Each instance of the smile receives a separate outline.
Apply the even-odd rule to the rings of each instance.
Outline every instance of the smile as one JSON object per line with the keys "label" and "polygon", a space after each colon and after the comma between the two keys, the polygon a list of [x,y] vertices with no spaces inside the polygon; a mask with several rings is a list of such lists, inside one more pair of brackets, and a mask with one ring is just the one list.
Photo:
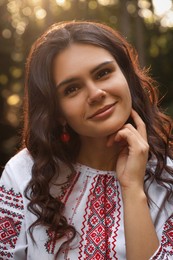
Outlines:
{"label": "smile", "polygon": [[96,111],[95,113],[88,117],[88,119],[103,119],[107,117],[113,112],[114,108],[114,106],[117,102],[114,103],[109,105],[107,105],[104,107]]}

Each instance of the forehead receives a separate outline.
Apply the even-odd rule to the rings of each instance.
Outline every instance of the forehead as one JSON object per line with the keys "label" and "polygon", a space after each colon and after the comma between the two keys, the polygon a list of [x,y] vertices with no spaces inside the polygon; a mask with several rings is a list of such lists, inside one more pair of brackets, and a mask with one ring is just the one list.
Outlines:
{"label": "forehead", "polygon": [[110,61],[114,60],[114,58],[108,51],[103,48],[88,44],[78,44],[74,43],[68,47],[55,57],[54,64],[54,75],[56,75],[59,77],[63,76],[64,77],[69,74],[74,74],[82,72],[85,68],[85,70],[90,70],[96,66],[106,61]]}

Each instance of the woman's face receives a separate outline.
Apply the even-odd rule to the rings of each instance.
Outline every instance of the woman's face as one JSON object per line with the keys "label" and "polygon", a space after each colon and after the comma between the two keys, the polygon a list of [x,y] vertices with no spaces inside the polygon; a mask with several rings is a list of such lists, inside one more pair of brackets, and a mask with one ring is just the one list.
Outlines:
{"label": "woman's face", "polygon": [[125,123],[129,117],[132,107],[132,101],[128,85],[126,80],[113,56],[106,50],[102,48],[87,44],[73,44],[63,51],[55,58],[54,65],[54,78],[57,85],[57,96],[60,106],[62,114],[62,118],[61,120],[62,124],[68,123],[81,137],[94,137],[96,138],[105,137],[119,130]]}

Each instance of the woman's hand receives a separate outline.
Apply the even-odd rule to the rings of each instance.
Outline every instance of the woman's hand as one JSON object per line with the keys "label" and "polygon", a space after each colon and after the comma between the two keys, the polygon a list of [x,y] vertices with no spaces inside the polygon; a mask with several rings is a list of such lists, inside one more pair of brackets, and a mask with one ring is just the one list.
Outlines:
{"label": "woman's hand", "polygon": [[122,189],[123,190],[138,188],[143,189],[144,177],[146,169],[146,165],[148,157],[149,146],[147,141],[147,137],[146,128],[144,123],[138,114],[132,109],[131,116],[136,126],[136,128],[132,125],[128,123],[123,126],[116,134],[110,136],[107,143],[107,146],[111,146],[114,142],[118,143],[119,150],[116,165],[116,173]]}
{"label": "woman's hand", "polygon": [[117,133],[109,137],[107,145],[110,146],[115,142],[117,142],[119,147],[119,154],[117,158],[116,169],[117,176],[121,186],[123,203],[124,217],[124,225],[126,245],[126,256],[128,260],[145,260],[150,258],[157,249],[159,245],[159,241],[153,224],[144,189],[144,179],[148,155],[149,146],[147,140],[147,136],[145,124],[136,112],[132,110],[131,116],[134,122],[136,128],[127,122]]}

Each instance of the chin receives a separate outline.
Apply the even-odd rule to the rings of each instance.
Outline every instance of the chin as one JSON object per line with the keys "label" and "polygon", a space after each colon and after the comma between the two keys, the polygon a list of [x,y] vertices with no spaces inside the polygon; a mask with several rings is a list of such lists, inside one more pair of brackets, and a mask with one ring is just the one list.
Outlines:
{"label": "chin", "polygon": [[109,135],[113,134],[119,131],[126,123],[127,122],[122,121],[124,122],[120,122],[120,123],[116,125],[116,127],[110,129],[109,133],[107,134]]}
{"label": "chin", "polygon": [[103,129],[103,131],[99,131],[96,133],[95,133],[93,137],[102,138],[107,137],[113,134],[114,134],[119,131],[124,124],[121,125],[121,126],[111,129]]}

